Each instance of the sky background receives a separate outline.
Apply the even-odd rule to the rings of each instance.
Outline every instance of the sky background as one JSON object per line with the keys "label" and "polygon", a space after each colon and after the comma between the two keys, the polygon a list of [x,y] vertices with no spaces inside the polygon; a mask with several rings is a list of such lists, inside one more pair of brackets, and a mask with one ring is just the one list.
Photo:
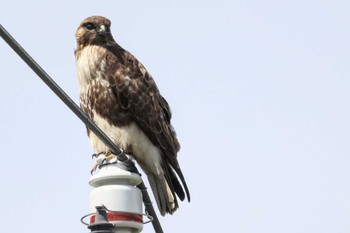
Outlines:
{"label": "sky background", "polygon": [[[163,96],[168,100],[173,112],[173,120],[182,148],[178,157],[191,192],[192,201],[180,203],[180,208],[173,216],[159,217],[165,233],[185,232],[294,233],[350,233],[350,65],[350,2],[346,0],[322,1],[311,0],[265,1],[251,0],[207,1],[191,0],[169,1],[76,1],[12,0],[0,2],[0,22],[26,50],[66,92],[78,103],[78,88],[75,70],[75,31],[82,19],[92,15],[104,15],[112,21],[112,32],[117,42],[136,56],[154,77]],[[89,184],[92,152],[83,123],[69,110],[10,48],[4,41],[0,40],[1,75],[0,80],[0,145],[1,151],[0,224],[2,232],[89,232],[80,222],[80,218],[88,212]],[[152,224],[144,226],[143,232],[153,232]]]}

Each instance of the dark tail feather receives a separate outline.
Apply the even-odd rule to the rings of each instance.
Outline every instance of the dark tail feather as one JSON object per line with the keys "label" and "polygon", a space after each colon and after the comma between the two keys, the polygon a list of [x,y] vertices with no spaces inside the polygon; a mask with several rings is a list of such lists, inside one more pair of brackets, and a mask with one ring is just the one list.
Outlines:
{"label": "dark tail feather", "polygon": [[[175,168],[174,169],[178,175],[182,183],[185,190],[188,202],[190,202],[191,198],[190,199],[190,194],[189,190],[187,186],[187,184],[181,170],[179,166]],[[179,183],[178,181],[177,183]]]}
{"label": "dark tail feather", "polygon": [[173,187],[173,189],[176,194],[180,199],[182,202],[185,198],[185,194],[181,185],[174,171],[170,165],[168,163],[167,167],[168,173],[171,180],[171,183]]}
{"label": "dark tail feather", "polygon": [[[182,192],[183,194],[183,191],[179,182],[177,179],[177,177],[174,173],[173,171],[174,169],[176,173],[180,179],[185,190],[188,201],[189,203],[190,201],[190,193],[186,182],[176,158],[175,159],[169,160],[168,161],[167,166],[167,170],[168,170],[171,175],[171,181],[175,184],[177,184],[173,186],[177,186],[176,188]],[[173,172],[170,173],[170,170],[171,171]],[[184,198],[183,199],[180,198],[182,201]],[[168,157],[169,159],[169,156]],[[175,180],[177,181],[174,181]]]}

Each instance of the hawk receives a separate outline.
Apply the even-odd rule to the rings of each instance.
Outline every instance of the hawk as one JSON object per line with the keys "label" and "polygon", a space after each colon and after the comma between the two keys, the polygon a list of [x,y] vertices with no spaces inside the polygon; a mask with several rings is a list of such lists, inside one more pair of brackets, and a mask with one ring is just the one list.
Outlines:
{"label": "hawk", "polygon": [[[75,51],[77,73],[79,85],[79,95],[81,108],[114,143],[128,154],[134,157],[147,176],[160,212],[163,216],[167,213],[172,214],[178,207],[177,196],[182,202],[186,197],[190,202],[190,194],[184,177],[177,160],[177,154],[180,148],[176,133],[171,123],[172,114],[168,103],[161,95],[153,78],[141,63],[129,52],[124,49],[114,40],[110,30],[111,20],[101,16],[92,16],[83,20],[76,31],[77,47]],[[109,155],[109,149],[88,128],[88,135],[95,153]]]}

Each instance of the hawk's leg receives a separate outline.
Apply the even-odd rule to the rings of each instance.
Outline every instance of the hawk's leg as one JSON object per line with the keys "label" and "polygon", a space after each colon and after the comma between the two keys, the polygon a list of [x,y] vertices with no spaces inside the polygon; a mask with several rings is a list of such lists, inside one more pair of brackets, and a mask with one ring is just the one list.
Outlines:
{"label": "hawk's leg", "polygon": [[102,165],[104,162],[108,162],[117,157],[116,156],[116,155],[109,151],[108,151],[106,155],[105,154],[105,158],[102,162]]}
{"label": "hawk's leg", "polygon": [[93,154],[92,157],[92,158],[96,157],[96,161],[92,168],[91,173],[92,174],[96,171],[99,166],[105,164],[105,163],[109,163],[112,159],[116,158],[116,154],[115,156],[112,152],[108,151],[107,153],[101,152],[97,154]]}
{"label": "hawk's leg", "polygon": [[103,164],[103,160],[104,161],[106,157],[104,152],[99,152],[101,153],[93,154],[92,157],[93,159],[95,156],[96,160],[92,168],[91,173],[92,175],[94,171],[95,172],[100,165]]}

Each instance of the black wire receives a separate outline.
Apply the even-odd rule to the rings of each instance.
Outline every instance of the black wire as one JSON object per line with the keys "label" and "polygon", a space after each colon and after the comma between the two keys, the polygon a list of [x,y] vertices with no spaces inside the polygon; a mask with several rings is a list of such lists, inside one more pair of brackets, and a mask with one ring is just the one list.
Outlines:
{"label": "black wire", "polygon": [[[41,79],[71,110],[111,151],[113,154],[117,155],[118,160],[122,162],[125,167],[136,173],[139,173],[132,160],[128,158],[123,151],[114,144],[104,133],[78,106],[55,82],[35,61],[20,45],[5,29],[0,23],[0,35],[5,41],[22,59]],[[142,192],[143,200],[147,213],[151,215],[154,219],[152,222],[152,224],[156,233],[163,233],[160,223],[155,212],[149,196],[146,187],[143,182],[137,186]]]}

